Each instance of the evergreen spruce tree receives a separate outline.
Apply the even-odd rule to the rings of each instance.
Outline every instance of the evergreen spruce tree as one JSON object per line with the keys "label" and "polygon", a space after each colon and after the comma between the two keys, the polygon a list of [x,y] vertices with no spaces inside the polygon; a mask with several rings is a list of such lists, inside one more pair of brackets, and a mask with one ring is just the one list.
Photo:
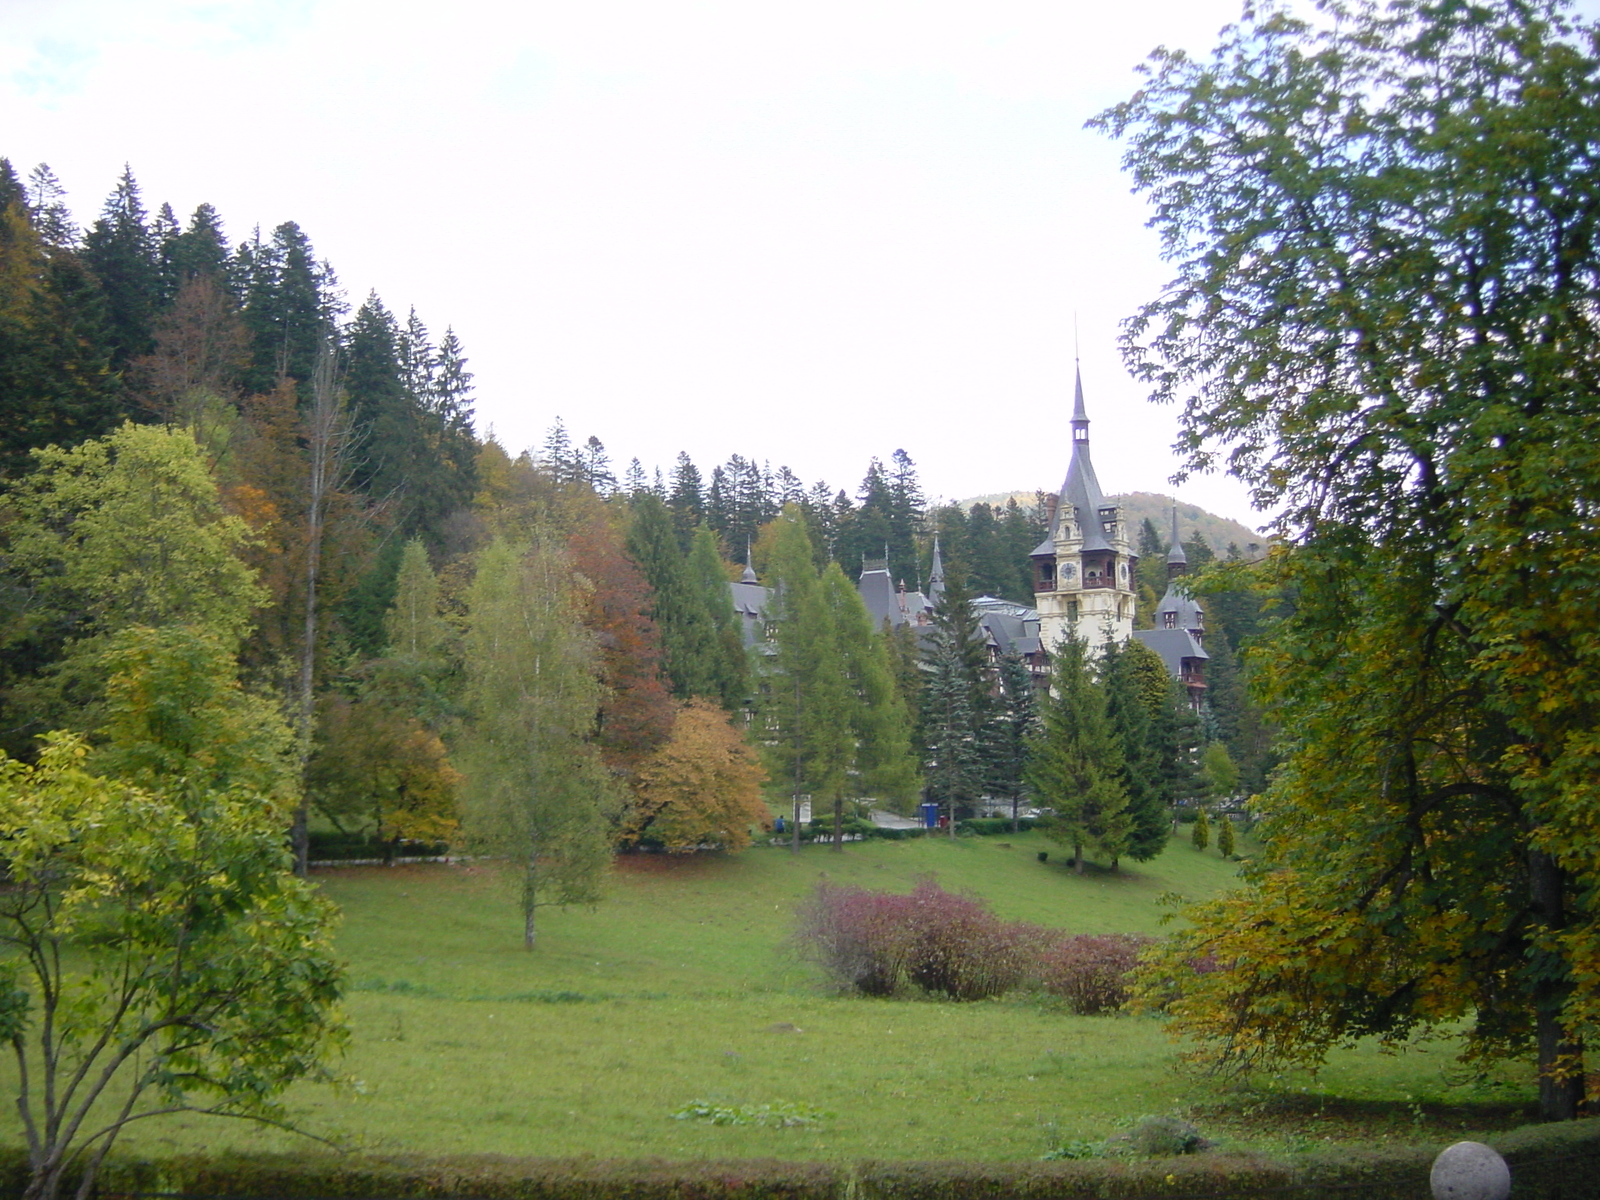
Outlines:
{"label": "evergreen spruce tree", "polygon": [[[112,362],[104,293],[79,256],[47,246],[32,225],[21,185],[4,160],[0,159],[0,348],[0,402],[6,417],[0,421],[0,475],[15,477],[30,470],[29,451],[51,445],[71,446],[112,431],[127,412]],[[12,646],[6,656],[14,660],[19,650]]]}
{"label": "evergreen spruce tree", "polygon": [[687,548],[697,528],[707,519],[705,499],[703,495],[701,474],[686,452],[680,451],[677,456],[671,479],[667,502],[681,546]]}
{"label": "evergreen spruce tree", "polygon": [[300,388],[302,405],[308,402],[307,390],[339,302],[328,290],[333,286],[329,274],[317,262],[311,242],[295,222],[285,222],[274,229],[269,241],[262,242],[258,234],[235,253],[236,286],[244,297],[243,318],[252,338],[251,362],[243,380],[248,393],[270,394],[279,379],[293,379]]}
{"label": "evergreen spruce tree", "polygon": [[1187,689],[1175,681],[1169,681],[1166,715],[1163,725],[1163,756],[1166,794],[1169,803],[1178,804],[1193,800],[1204,794],[1204,783],[1200,767],[1201,750],[1205,743],[1202,720],[1190,702]]}
{"label": "evergreen spruce tree", "polygon": [[1223,858],[1230,859],[1235,855],[1236,845],[1233,821],[1225,814],[1220,814],[1217,842],[1219,852]]}
{"label": "evergreen spruce tree", "polygon": [[636,456],[631,458],[625,472],[623,487],[624,494],[630,498],[650,489],[650,482],[649,477],[640,459]]}
{"label": "evergreen spruce tree", "polygon": [[[58,249],[70,249],[78,242],[78,229],[65,199],[66,191],[59,179],[48,165],[41,163],[30,173],[26,190],[26,206],[30,222],[44,245]],[[7,203],[4,197],[0,197],[0,209]]]}
{"label": "evergreen spruce tree", "polygon": [[925,500],[920,484],[915,464],[904,449],[896,449],[892,456],[888,482],[889,558],[891,563],[913,563],[916,550],[916,536],[921,527],[925,512]]}
{"label": "evergreen spruce tree", "polygon": [[28,191],[8,158],[0,157],[0,209],[8,208],[15,204],[23,217],[30,217]]}
{"label": "evergreen spruce tree", "polygon": [[[1170,829],[1161,741],[1147,700],[1148,678],[1153,670],[1164,684],[1166,673],[1158,655],[1137,641],[1107,645],[1099,665],[1105,693],[1107,715],[1121,748],[1121,780],[1128,797],[1128,813],[1131,819],[1127,854],[1137,861],[1147,861],[1165,849]],[[1161,688],[1161,696],[1164,703],[1167,689]]]}
{"label": "evergreen spruce tree", "polygon": [[200,204],[191,216],[188,226],[162,245],[163,284],[169,300],[177,295],[184,285],[198,278],[204,278],[226,293],[230,284],[229,271],[230,251],[219,214],[210,204]]}
{"label": "evergreen spruce tree", "polygon": [[473,373],[467,369],[467,359],[460,338],[448,325],[432,362],[432,373],[422,394],[427,397],[427,407],[440,418],[451,435],[471,441],[471,426],[474,408],[471,396]]}
{"label": "evergreen spruce tree", "polygon": [[397,323],[374,291],[360,307],[345,334],[343,383],[354,424],[364,432],[363,454],[354,467],[353,482],[358,489],[381,499],[399,500],[402,508],[414,508],[415,498],[407,495],[423,472],[426,450],[416,404],[407,388],[400,361],[400,331]]}
{"label": "evergreen spruce tree", "polygon": [[1033,577],[1033,566],[1029,555],[1047,534],[1041,508],[1024,509],[1013,496],[1007,501],[1002,519],[1002,528],[1006,546],[1006,558],[1012,565],[1012,575],[1006,589],[996,593],[1006,599],[1029,605],[1034,604]]}
{"label": "evergreen spruce tree", "polygon": [[153,322],[162,291],[155,244],[136,180],[127,165],[100,216],[84,237],[83,259],[100,283],[106,302],[106,325],[113,367],[121,369],[153,348]]}
{"label": "evergreen spruce tree", "polygon": [[982,633],[973,611],[964,573],[958,562],[948,563],[945,589],[936,603],[933,615],[933,632],[924,655],[925,680],[919,705],[922,723],[924,770],[929,800],[946,810],[952,837],[960,809],[972,810],[983,794],[988,773],[984,760],[988,697],[983,676],[988,656]]}
{"label": "evergreen spruce tree", "polygon": [[423,403],[431,402],[438,365],[438,359],[426,325],[413,307],[409,311],[405,326],[399,331],[397,352],[403,383],[409,393]]}
{"label": "evergreen spruce tree", "polygon": [[708,526],[702,525],[695,533],[686,565],[689,583],[702,597],[714,634],[715,651],[710,676],[714,691],[708,694],[731,714],[738,714],[749,698],[750,690],[748,667],[740,623],[734,612],[727,573],[717,539]]}
{"label": "evergreen spruce tree", "polygon": [[608,497],[617,492],[617,481],[604,445],[598,437],[591,434],[577,452],[579,479],[599,496]]}
{"label": "evergreen spruce tree", "polygon": [[1055,647],[1050,692],[1041,705],[1041,724],[1030,759],[1029,784],[1036,801],[1055,810],[1045,830],[1051,838],[1073,849],[1074,871],[1082,873],[1086,848],[1104,855],[1114,869],[1121,856],[1129,851],[1133,823],[1126,790],[1121,780],[1123,749],[1107,715],[1105,694],[1088,661],[1083,641],[1070,635]]}
{"label": "evergreen spruce tree", "polygon": [[1167,556],[1170,548],[1153,521],[1147,517],[1142,521],[1139,531],[1138,552],[1139,558],[1136,569],[1137,606],[1135,620],[1135,629],[1153,629],[1155,610],[1168,585]]}
{"label": "evergreen spruce tree", "polygon": [[807,502],[806,490],[798,476],[787,466],[781,466],[773,476],[772,487],[772,500],[780,510],[789,504],[793,504],[803,508]]}
{"label": "evergreen spruce tree", "polygon": [[872,458],[861,484],[851,523],[841,534],[836,550],[836,559],[849,565],[854,572],[864,559],[878,559],[888,555],[894,562],[894,500],[891,481],[880,460]]}
{"label": "evergreen spruce tree", "polygon": [[701,696],[722,702],[727,669],[718,632],[708,607],[705,587],[695,582],[673,531],[670,515],[660,499],[648,491],[632,501],[627,543],[628,554],[643,573],[652,591],[651,611],[660,634],[664,671],[670,680],[674,694],[682,698]]}
{"label": "evergreen spruce tree", "polygon": [[1026,793],[1026,776],[1029,750],[1038,725],[1037,703],[1031,670],[1021,656],[1013,653],[1000,656],[997,665],[996,689],[984,728],[983,761],[986,791],[994,798],[1010,800],[1013,832],[1019,829],[1019,807]]}

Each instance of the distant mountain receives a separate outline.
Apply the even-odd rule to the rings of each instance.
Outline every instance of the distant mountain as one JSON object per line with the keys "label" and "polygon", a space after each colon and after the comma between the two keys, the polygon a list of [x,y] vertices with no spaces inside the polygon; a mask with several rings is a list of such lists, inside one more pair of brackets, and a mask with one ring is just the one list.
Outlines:
{"label": "distant mountain", "polygon": [[[1269,539],[1263,534],[1231,519],[1214,514],[1195,505],[1178,501],[1179,533],[1186,539],[1192,538],[1197,530],[1219,556],[1224,555],[1230,544],[1235,544],[1246,557],[1251,557],[1249,545],[1265,546]],[[1150,519],[1165,539],[1170,529],[1172,497],[1148,492],[1134,492],[1108,498],[1121,504],[1133,539],[1137,543],[1138,531],[1144,519]],[[1014,497],[1020,505],[1031,506],[1037,501],[1035,492],[1018,492],[975,496],[955,502],[965,510],[980,502],[1002,507]]]}

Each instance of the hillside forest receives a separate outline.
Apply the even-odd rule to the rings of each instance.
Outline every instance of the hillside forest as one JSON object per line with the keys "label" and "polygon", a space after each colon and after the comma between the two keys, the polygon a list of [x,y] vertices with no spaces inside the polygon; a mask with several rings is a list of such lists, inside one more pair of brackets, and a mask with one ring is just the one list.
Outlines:
{"label": "hillside forest", "polygon": [[[1261,620],[1260,601],[1243,589],[1214,596],[1210,702],[1195,714],[1138,648],[1092,666],[1079,653],[1062,661],[1096,686],[1060,689],[1081,711],[1036,713],[1038,685],[1017,664],[987,662],[967,599],[982,594],[1031,603],[1027,554],[1043,535],[1042,504],[927,505],[908,454],[872,459],[854,493],[739,454],[705,472],[684,453],[666,467],[613,463],[603,443],[554,423],[541,447],[516,453],[473,430],[474,380],[461,336],[370,295],[352,307],[333,268],[294,221],[234,242],[209,204],[182,220],[165,204],[152,215],[126,169],[93,221],[80,230],[49,167],[22,176],[0,160],[0,389],[9,416],[1,433],[0,748],[26,762],[51,729],[85,735],[100,771],[249,773],[287,807],[302,869],[315,829],[365,833],[387,844],[452,842],[528,859],[527,940],[538,904],[591,899],[605,858],[618,847],[741,846],[770,816],[762,795],[808,794],[837,838],[849,824],[848,803],[867,796],[903,809],[930,798],[961,818],[989,799],[1099,797],[1062,827],[1075,852],[1147,858],[1164,844],[1172,802],[1259,787],[1270,761],[1266,726],[1246,698],[1236,651]],[[925,587],[936,539],[950,583],[928,639],[874,628],[853,586],[862,561],[885,556],[906,589]],[[750,652],[728,594],[748,562],[774,593],[767,640]],[[1147,518],[1139,536],[1142,625],[1165,587],[1166,539]],[[1055,756],[1037,754],[1052,728],[1080,730]],[[1218,556],[1198,537],[1187,550],[1197,568]]]}

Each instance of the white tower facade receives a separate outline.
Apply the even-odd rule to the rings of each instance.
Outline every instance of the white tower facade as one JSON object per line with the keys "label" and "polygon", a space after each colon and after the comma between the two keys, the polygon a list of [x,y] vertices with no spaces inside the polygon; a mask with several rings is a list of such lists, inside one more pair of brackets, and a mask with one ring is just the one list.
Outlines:
{"label": "white tower facade", "polygon": [[1071,457],[1066,478],[1049,514],[1049,533],[1033,552],[1035,601],[1039,614],[1041,640],[1046,651],[1053,651],[1069,633],[1075,634],[1095,654],[1107,644],[1125,642],[1132,636],[1135,607],[1135,566],[1137,561],[1119,505],[1107,501],[1100,489],[1090,457],[1089,432],[1080,372],[1075,381]]}

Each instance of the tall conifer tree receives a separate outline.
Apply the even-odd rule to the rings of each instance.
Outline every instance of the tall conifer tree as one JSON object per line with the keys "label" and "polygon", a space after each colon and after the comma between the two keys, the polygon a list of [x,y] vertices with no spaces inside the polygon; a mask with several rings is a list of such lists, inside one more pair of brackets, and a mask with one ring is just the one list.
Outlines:
{"label": "tall conifer tree", "polygon": [[1086,848],[1108,857],[1112,866],[1129,850],[1133,822],[1126,789],[1121,779],[1123,748],[1107,716],[1105,694],[1090,665],[1083,641],[1069,634],[1054,650],[1050,694],[1043,700],[1041,725],[1030,761],[1029,784],[1039,803],[1055,810],[1047,831],[1052,838],[1073,849],[1075,871],[1082,873]]}
{"label": "tall conifer tree", "polygon": [[138,186],[130,167],[126,166],[100,217],[85,235],[83,256],[104,291],[107,309],[107,325],[113,366],[121,368],[153,347],[153,322],[161,291],[156,248]]}
{"label": "tall conifer tree", "polygon": [[660,632],[665,671],[672,683],[674,694],[682,698],[701,696],[723,701],[724,668],[722,647],[703,586],[697,586],[675,536],[668,511],[660,499],[649,491],[633,500],[627,542],[628,553],[641,570],[652,591],[652,614]]}

